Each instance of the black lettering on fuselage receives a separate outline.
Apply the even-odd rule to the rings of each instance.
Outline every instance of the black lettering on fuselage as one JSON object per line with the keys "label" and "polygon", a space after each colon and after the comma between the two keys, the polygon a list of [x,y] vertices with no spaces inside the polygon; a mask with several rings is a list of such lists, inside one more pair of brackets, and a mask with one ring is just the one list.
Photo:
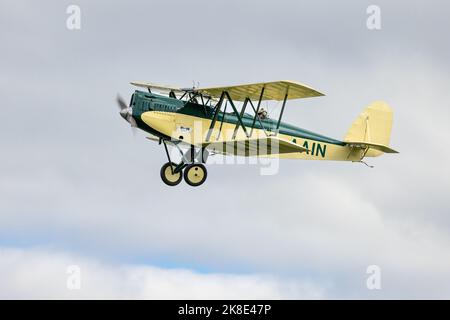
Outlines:
{"label": "black lettering on fuselage", "polygon": [[326,154],[326,149],[327,145],[325,144],[323,145],[319,143],[313,142],[310,150],[309,145],[309,144],[307,140],[305,140],[303,144],[303,147],[309,150],[305,152],[309,155],[310,154],[313,156],[319,156],[319,153],[321,157],[324,158]]}
{"label": "black lettering on fuselage", "polygon": [[319,152],[320,152],[321,157],[324,158],[326,153],[326,149],[327,145],[323,145],[323,149],[322,146],[322,145],[318,143],[317,146],[316,152],[316,156],[318,156]]}

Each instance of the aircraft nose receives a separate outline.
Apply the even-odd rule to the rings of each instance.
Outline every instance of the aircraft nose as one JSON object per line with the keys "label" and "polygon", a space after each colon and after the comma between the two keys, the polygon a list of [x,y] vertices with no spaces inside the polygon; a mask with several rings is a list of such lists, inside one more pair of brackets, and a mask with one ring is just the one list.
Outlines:
{"label": "aircraft nose", "polygon": [[127,120],[132,114],[132,108],[130,107],[126,107],[128,108],[125,108],[121,110],[120,109],[120,114],[123,118]]}
{"label": "aircraft nose", "polygon": [[119,95],[117,97],[117,102],[120,110],[119,112],[122,117],[128,122],[130,123],[132,127],[137,127],[137,124],[132,114],[132,107],[128,106],[127,105]]}

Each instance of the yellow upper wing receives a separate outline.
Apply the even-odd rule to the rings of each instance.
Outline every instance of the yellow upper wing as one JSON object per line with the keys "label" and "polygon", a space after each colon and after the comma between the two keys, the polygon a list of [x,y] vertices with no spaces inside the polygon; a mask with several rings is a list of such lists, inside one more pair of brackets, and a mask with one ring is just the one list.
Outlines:
{"label": "yellow upper wing", "polygon": [[169,85],[165,85],[147,82],[138,81],[134,81],[129,83],[135,86],[150,89],[155,89],[158,91],[168,92],[172,91],[177,92],[184,92],[192,89],[186,89],[173,86]]}
{"label": "yellow upper wing", "polygon": [[207,94],[219,99],[223,91],[227,91],[233,100],[238,101],[244,101],[247,97],[251,100],[259,100],[261,93],[263,87],[264,89],[264,94],[261,100],[270,100],[283,101],[287,92],[287,99],[296,99],[312,97],[323,96],[324,94],[306,85],[296,82],[284,80],[282,81],[267,82],[220,87],[200,88],[196,89],[196,91]]}

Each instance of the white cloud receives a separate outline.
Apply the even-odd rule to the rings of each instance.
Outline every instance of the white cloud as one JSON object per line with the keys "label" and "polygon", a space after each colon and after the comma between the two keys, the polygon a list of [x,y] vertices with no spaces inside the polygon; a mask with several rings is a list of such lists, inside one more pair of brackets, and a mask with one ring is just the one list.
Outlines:
{"label": "white cloud", "polygon": [[[100,262],[88,257],[39,249],[19,249],[2,247],[0,251],[0,298],[39,299],[192,299],[291,299],[296,298],[315,299],[324,297],[324,290],[308,281],[283,280],[271,276],[258,274],[224,274],[216,273],[206,274],[198,273],[185,269],[166,269],[142,265],[119,265],[111,263]],[[67,286],[68,277],[67,268],[74,265],[79,266],[81,283],[80,290],[69,290]]]}

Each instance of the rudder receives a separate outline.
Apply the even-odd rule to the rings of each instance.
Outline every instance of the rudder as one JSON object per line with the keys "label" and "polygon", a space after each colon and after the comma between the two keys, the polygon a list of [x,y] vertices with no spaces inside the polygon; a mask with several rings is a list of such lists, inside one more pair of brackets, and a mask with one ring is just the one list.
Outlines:
{"label": "rudder", "polygon": [[[345,142],[365,142],[385,146],[389,146],[392,126],[393,112],[387,103],[380,101],[378,101],[371,104],[363,110],[352,124],[344,139]],[[365,156],[374,157],[382,154],[384,152],[370,148]]]}

